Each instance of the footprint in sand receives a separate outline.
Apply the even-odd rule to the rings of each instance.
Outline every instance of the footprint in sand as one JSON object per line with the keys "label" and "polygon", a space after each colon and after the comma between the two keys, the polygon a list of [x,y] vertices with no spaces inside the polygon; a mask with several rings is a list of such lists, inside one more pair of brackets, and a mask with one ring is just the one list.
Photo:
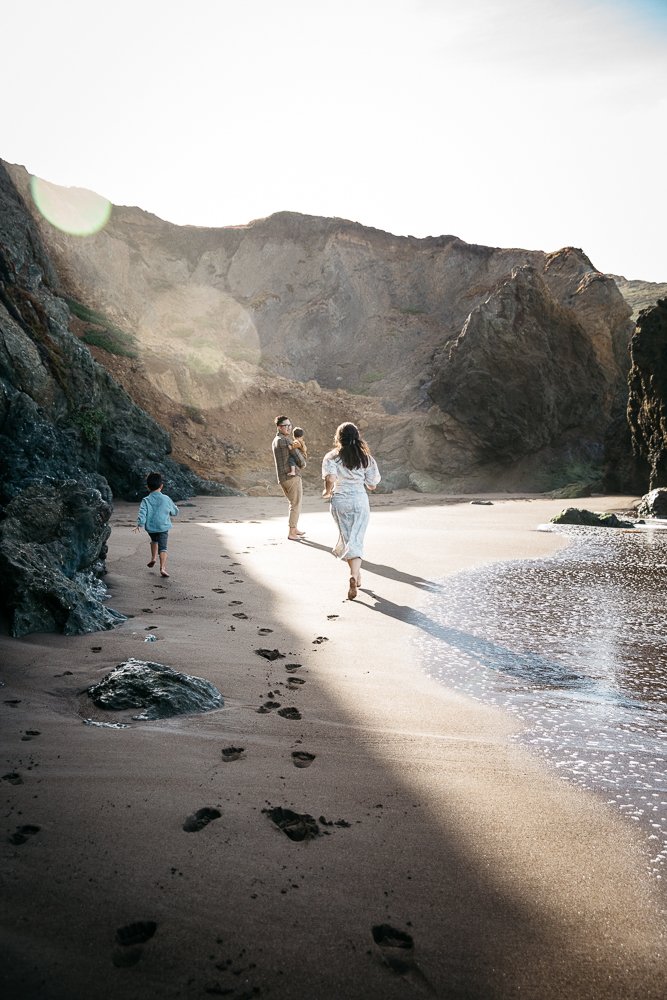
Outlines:
{"label": "footprint in sand", "polygon": [[273,631],[272,629],[268,628],[258,628],[258,634],[262,636],[264,636],[272,633]]}
{"label": "footprint in sand", "polygon": [[8,838],[10,843],[17,845],[25,843],[29,837],[34,835],[40,831],[41,827],[37,825],[26,824],[18,827],[14,833]]}
{"label": "footprint in sand", "polygon": [[297,689],[306,683],[304,679],[296,677],[289,677],[287,683],[287,687],[293,689]]}
{"label": "footprint in sand", "polygon": [[423,987],[429,992],[433,994],[435,991],[417,964],[414,957],[414,942],[412,936],[406,932],[397,929],[388,924],[381,924],[372,926],[373,940],[380,950],[384,963],[394,972]]}
{"label": "footprint in sand", "polygon": [[198,832],[211,822],[216,819],[221,817],[221,812],[215,808],[205,807],[186,818],[182,828],[185,832]]}
{"label": "footprint in sand", "polygon": [[27,730],[21,738],[22,741],[31,741],[35,737],[41,735],[41,731],[31,730]]}
{"label": "footprint in sand", "polygon": [[212,588],[212,592],[220,594],[223,594],[227,592],[223,588],[219,588]]}
{"label": "footprint in sand", "polygon": [[139,921],[121,928],[116,931],[116,943],[124,947],[137,945],[144,943],[154,936],[157,928],[157,923],[153,921]]}
{"label": "footprint in sand", "polygon": [[285,654],[280,653],[277,648],[272,650],[265,648],[259,648],[255,649],[255,653],[260,656],[268,660],[272,661],[281,658],[285,658]]}
{"label": "footprint in sand", "polygon": [[222,749],[221,753],[223,762],[231,762],[239,760],[245,756],[245,748],[231,746],[226,748]]}
{"label": "footprint in sand", "polygon": [[23,780],[19,773],[15,772],[11,772],[2,776],[1,780],[6,781],[13,785],[18,785],[23,784]]}
{"label": "footprint in sand", "polygon": [[261,706],[256,710],[260,714],[265,714],[279,708],[281,703],[274,701],[267,701]]}
{"label": "footprint in sand", "polygon": [[291,755],[294,766],[301,768],[309,767],[316,758],[316,755],[305,751],[293,751]]}
{"label": "footprint in sand", "polygon": [[302,718],[301,714],[297,708],[293,707],[286,707],[279,710],[277,714],[284,718],[292,720],[299,720]]}
{"label": "footprint in sand", "polygon": [[242,601],[238,600],[233,600],[229,602],[229,606],[238,605],[242,605],[243,603]]}
{"label": "footprint in sand", "polygon": [[152,921],[142,921],[117,929],[116,936],[116,941],[119,946],[113,951],[112,960],[115,967],[130,967],[134,965],[140,960],[143,950],[140,945],[149,940],[154,934],[157,927],[156,923]]}
{"label": "footprint in sand", "polygon": [[318,636],[313,640],[313,644],[321,644],[327,641],[329,641],[328,637],[324,636]]}
{"label": "footprint in sand", "polygon": [[285,665],[285,669],[290,673],[295,671],[301,668],[303,664],[294,663],[290,663]]}
{"label": "footprint in sand", "polygon": [[285,833],[288,838],[294,841],[305,841],[319,836],[320,832],[317,822],[310,814],[299,814],[289,809],[278,807],[273,808],[262,810],[281,831]]}
{"label": "footprint in sand", "polygon": [[238,619],[247,620],[248,620],[248,615],[243,612],[234,612],[232,616]]}
{"label": "footprint in sand", "polygon": [[340,616],[337,614],[329,614],[331,615],[327,615],[327,620],[334,620],[338,618]]}

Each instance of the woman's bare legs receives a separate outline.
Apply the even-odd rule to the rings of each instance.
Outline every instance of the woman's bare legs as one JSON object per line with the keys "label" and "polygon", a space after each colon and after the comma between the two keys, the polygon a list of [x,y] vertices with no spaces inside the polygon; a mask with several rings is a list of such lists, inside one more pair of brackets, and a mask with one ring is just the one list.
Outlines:
{"label": "woman's bare legs", "polygon": [[347,560],[350,571],[350,575],[354,576],[358,586],[360,583],[360,570],[362,561],[360,557],[355,557]]}
{"label": "woman's bare legs", "polygon": [[356,596],[357,588],[360,584],[360,577],[361,557],[355,557],[347,560],[350,572],[350,586],[348,592],[348,598],[353,600]]}

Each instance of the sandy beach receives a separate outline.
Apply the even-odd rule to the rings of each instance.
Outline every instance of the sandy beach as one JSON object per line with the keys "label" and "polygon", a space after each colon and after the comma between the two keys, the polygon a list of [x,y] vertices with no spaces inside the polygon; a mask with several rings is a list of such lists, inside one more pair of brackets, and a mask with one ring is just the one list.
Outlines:
{"label": "sandy beach", "polygon": [[[273,497],[196,498],[182,507],[170,539],[169,580],[147,568],[147,536],[131,534],[137,506],[116,504],[107,563],[110,606],[133,617],[114,631],[76,637],[35,635],[19,640],[0,635],[3,837],[0,983],[7,1000],[50,1000],[224,997],[314,1000],[393,998],[661,998],[667,995],[665,895],[646,874],[646,839],[597,796],[568,785],[511,740],[517,720],[450,691],[424,673],[416,660],[410,612],[423,606],[432,580],[498,559],[545,557],[565,542],[535,528],[567,505],[560,500],[495,498],[491,507],[398,493],[374,496],[359,598],[346,601],[347,573],[329,552],[337,537],[328,509],[317,496],[306,497],[300,526],[308,532],[304,543],[287,542],[285,499]],[[84,690],[129,657],[153,660],[213,682],[225,698],[225,708],[206,714],[152,722],[131,721],[132,712],[102,714]],[[318,836],[292,841],[270,818],[279,807],[313,817]],[[221,814],[195,831],[182,828],[202,808]],[[624,508],[630,497],[585,502],[594,510]],[[85,724],[85,720],[131,723],[123,730]],[[276,649],[282,656],[267,661],[256,649]]]}

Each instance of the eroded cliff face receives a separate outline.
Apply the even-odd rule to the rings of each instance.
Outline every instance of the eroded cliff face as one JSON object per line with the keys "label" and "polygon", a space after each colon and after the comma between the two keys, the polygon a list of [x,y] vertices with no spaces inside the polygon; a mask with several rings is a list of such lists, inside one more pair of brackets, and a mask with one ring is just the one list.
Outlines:
{"label": "eroded cliff face", "polygon": [[[172,433],[175,455],[201,472],[254,491],[270,489],[273,478],[268,443],[275,413],[286,411],[307,430],[311,455],[322,456],[339,421],[356,419],[367,434],[391,484],[421,489],[548,488],[572,481],[573,469],[598,465],[613,403],[625,386],[630,311],[612,280],[599,273],[581,251],[570,248],[554,254],[468,245],[453,236],[422,239],[396,237],[349,222],[281,213],[242,227],[218,229],[173,226],[137,209],[115,208],[104,231],[84,239],[62,235],[32,211],[68,295],[101,313],[135,338],[136,357],[129,359],[94,346],[91,350],[141,405]],[[21,168],[11,168],[16,183],[27,193],[28,175]]]}

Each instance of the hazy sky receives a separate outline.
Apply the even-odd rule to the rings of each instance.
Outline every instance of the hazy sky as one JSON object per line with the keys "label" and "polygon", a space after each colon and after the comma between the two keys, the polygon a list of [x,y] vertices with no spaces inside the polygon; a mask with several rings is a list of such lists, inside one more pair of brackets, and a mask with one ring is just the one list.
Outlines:
{"label": "hazy sky", "polygon": [[172,222],[214,226],[244,223],[282,210],[347,218],[397,234],[418,236],[454,234],[469,242],[552,251],[566,245],[581,246],[600,270],[667,282],[667,0],[271,0],[113,0],[32,0],[3,7],[1,156],[54,183],[91,188],[118,204],[136,205]]}

